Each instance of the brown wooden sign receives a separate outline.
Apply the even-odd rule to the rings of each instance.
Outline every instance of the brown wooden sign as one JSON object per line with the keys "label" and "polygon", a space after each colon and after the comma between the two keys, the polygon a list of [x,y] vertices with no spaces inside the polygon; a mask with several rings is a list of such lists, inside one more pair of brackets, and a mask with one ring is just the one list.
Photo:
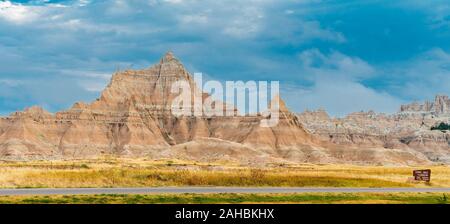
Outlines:
{"label": "brown wooden sign", "polygon": [[413,172],[414,180],[419,181],[421,181],[430,182],[431,178],[431,170],[429,169],[425,170],[414,170]]}

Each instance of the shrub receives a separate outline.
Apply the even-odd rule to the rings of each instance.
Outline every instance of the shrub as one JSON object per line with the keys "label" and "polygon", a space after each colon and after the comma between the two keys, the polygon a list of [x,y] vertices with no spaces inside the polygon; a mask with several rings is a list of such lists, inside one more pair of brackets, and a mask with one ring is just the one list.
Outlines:
{"label": "shrub", "polygon": [[431,130],[436,130],[445,131],[450,130],[450,125],[443,122],[442,122],[437,126],[435,126],[431,127]]}

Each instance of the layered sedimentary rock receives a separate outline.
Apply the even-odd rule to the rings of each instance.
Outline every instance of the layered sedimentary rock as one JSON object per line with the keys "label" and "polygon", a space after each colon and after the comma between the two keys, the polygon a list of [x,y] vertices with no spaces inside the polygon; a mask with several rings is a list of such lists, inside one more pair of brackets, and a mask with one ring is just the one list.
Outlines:
{"label": "layered sedimentary rock", "polygon": [[413,113],[433,114],[440,115],[445,114],[450,115],[450,100],[448,96],[441,95],[437,95],[439,96],[436,96],[434,102],[426,101],[424,103],[420,103],[416,102],[410,104],[404,105],[402,105],[400,111],[406,113],[408,112]]}
{"label": "layered sedimentary rock", "polygon": [[[447,131],[431,130],[431,128],[442,122],[447,123],[450,121],[449,117],[441,110],[435,111],[436,105],[442,104],[430,103],[426,103],[428,110],[423,110],[424,106],[402,106],[399,112],[391,115],[372,112],[374,111],[353,113],[341,118],[332,118],[328,116],[326,112],[322,110],[316,111],[307,111],[298,115],[299,119],[305,128],[323,140],[338,145],[351,147],[370,148],[400,149],[425,156],[428,160],[439,163],[450,163],[450,135]],[[440,99],[445,99],[446,97],[437,96],[435,102],[441,102]]]}
{"label": "layered sedimentary rock", "polygon": [[[155,158],[184,159],[203,161],[229,160],[247,164],[263,164],[271,162],[343,163],[413,165],[430,163],[434,156],[448,154],[448,148],[444,147],[447,137],[444,133],[424,132],[421,138],[415,137],[422,127],[433,124],[434,120],[417,113],[400,114],[392,117],[373,113],[357,113],[350,115],[344,120],[330,118],[324,111],[310,112],[297,116],[288,110],[281,98],[275,98],[280,105],[278,126],[270,127],[260,126],[261,120],[268,118],[261,115],[239,116],[234,106],[224,105],[224,110],[233,112],[237,116],[174,116],[172,105],[178,94],[171,93],[172,86],[178,81],[185,81],[191,89],[192,97],[209,98],[208,94],[200,92],[193,79],[180,62],[169,52],[155,65],[143,70],[129,70],[117,72],[113,75],[109,84],[96,100],[90,103],[77,102],[69,109],[52,114],[38,107],[33,107],[0,119],[0,159],[36,159],[89,158],[108,155]],[[427,151],[430,144],[435,144],[432,155]],[[196,110],[198,106],[192,103],[189,109]]]}
{"label": "layered sedimentary rock", "polygon": [[[187,116],[175,117],[172,112],[172,102],[177,95],[171,92],[172,85],[178,81],[187,81],[193,92],[198,89],[190,75],[172,53],[167,53],[159,63],[147,69],[121,71],[113,75],[109,84],[97,100],[88,104],[80,102],[76,103],[68,110],[51,114],[38,107],[33,107],[22,112],[18,112],[0,120],[0,156],[4,158],[28,159],[33,158],[59,158],[66,157],[73,158],[98,156],[104,154],[111,154],[125,156],[144,156],[159,157],[165,153],[174,155],[166,150],[171,150],[174,146],[201,139],[202,145],[207,145],[207,139],[211,139],[211,144],[215,145],[218,139],[239,144],[242,148],[251,147],[271,156],[279,157],[278,150],[295,148],[308,147],[311,143],[311,138],[301,126],[294,115],[287,111],[281,113],[281,124],[272,128],[260,128],[260,121],[265,118],[260,116],[209,117]],[[208,94],[200,93],[202,98],[206,98]],[[236,110],[225,105],[225,109]]]}

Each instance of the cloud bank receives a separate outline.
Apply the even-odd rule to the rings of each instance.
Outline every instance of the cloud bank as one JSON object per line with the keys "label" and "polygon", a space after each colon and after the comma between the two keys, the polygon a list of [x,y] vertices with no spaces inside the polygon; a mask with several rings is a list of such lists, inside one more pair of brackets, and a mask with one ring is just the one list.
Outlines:
{"label": "cloud bank", "polygon": [[[436,93],[448,93],[449,50],[446,44],[448,27],[444,26],[446,11],[428,4],[422,8],[419,3],[402,4],[342,1],[291,0],[282,2],[273,0],[225,1],[170,0],[102,1],[77,0],[0,1],[0,51],[2,55],[0,62],[0,113],[5,114],[36,104],[40,105],[51,111],[63,110],[78,100],[90,101],[96,98],[107,83],[112,73],[119,69],[144,68],[156,62],[166,51],[173,50],[191,72],[203,72],[212,79],[225,80],[280,80],[287,104],[298,112],[305,109],[325,108],[334,115],[341,115],[354,111],[371,109],[383,112],[395,112],[400,103],[415,99],[420,100],[431,97]],[[376,14],[400,16],[398,22],[403,24],[402,28],[395,27],[395,23],[379,24]],[[422,34],[405,41],[403,33],[419,32]],[[381,41],[387,44],[373,50]],[[360,27],[372,27],[366,31]]]}

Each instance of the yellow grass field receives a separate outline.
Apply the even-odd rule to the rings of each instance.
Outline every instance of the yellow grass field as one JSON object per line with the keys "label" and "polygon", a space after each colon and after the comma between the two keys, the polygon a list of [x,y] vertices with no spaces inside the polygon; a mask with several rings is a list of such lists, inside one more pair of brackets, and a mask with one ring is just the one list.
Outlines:
{"label": "yellow grass field", "polygon": [[[106,159],[67,161],[51,161],[18,162],[4,161],[0,162],[0,188],[53,188],[90,187],[141,187],[164,186],[285,186],[308,187],[450,187],[450,166],[415,167],[354,166],[348,165],[323,165],[301,164],[297,165],[273,164],[266,167],[252,168],[231,164],[218,163],[214,164],[208,164],[180,161],[175,161],[135,159],[104,158]],[[432,181],[428,184],[411,181],[413,169],[428,168],[432,170]]]}

